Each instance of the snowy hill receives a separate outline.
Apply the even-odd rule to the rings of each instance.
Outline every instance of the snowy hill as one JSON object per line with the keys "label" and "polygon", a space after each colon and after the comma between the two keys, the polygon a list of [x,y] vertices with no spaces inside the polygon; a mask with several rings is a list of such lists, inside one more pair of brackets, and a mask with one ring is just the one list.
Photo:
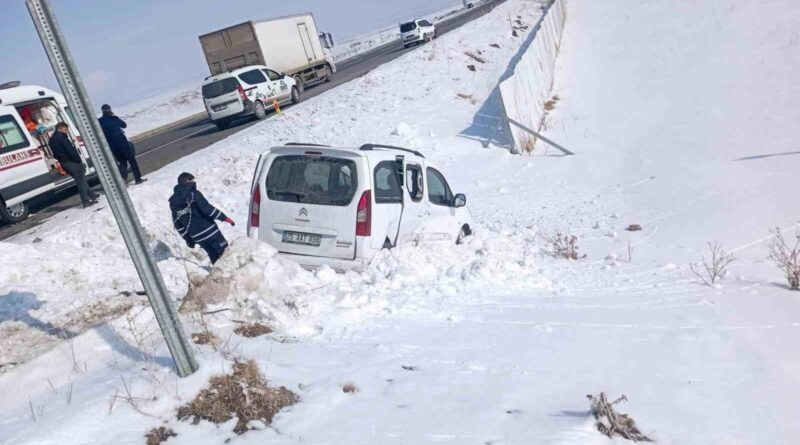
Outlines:
{"label": "snowy hill", "polygon": [[[0,246],[0,254],[15,260],[0,270],[0,392],[0,438],[7,443],[141,443],[147,429],[165,424],[179,435],[168,443],[411,443],[574,444],[627,443],[600,435],[589,415],[586,394],[626,395],[630,402],[617,406],[660,444],[790,444],[800,435],[795,413],[800,412],[800,293],[787,290],[782,273],[766,259],[771,227],[797,228],[797,150],[800,89],[795,80],[800,64],[796,33],[800,9],[788,0],[713,2],[570,2],[553,92],[560,97],[547,119],[547,135],[579,154],[563,158],[540,142],[531,156],[518,156],[463,136],[530,30],[512,37],[509,16],[532,26],[540,13],[538,2],[509,0],[490,14],[367,74],[151,174],[151,182],[129,189],[173,297],[185,296],[189,274],[207,275],[205,255],[188,249],[174,233],[165,200],[179,172],[192,171],[206,196],[241,224],[221,229],[234,244],[215,270],[225,299],[212,315],[184,317],[187,332],[211,331],[223,341],[219,347],[196,346],[202,370],[187,379],[177,379],[144,298],[132,294],[139,285],[109,210],[70,210]],[[480,228],[465,246],[407,244],[383,253],[362,273],[309,272],[275,256],[272,248],[243,237],[251,175],[259,152],[291,140],[352,146],[371,141],[415,147],[442,166],[456,192],[464,192]],[[254,358],[272,383],[295,391],[302,401],[242,436],[234,435],[231,424],[177,422],[174,411],[237,357]],[[705,243],[716,240],[739,258],[716,287],[703,286],[688,265],[708,255]],[[554,259],[544,238],[559,231],[576,235],[584,260]],[[232,332],[242,320],[261,321],[275,329],[268,337],[244,338]],[[482,64],[464,54],[481,52]],[[625,231],[630,224],[642,225],[642,231]]]}

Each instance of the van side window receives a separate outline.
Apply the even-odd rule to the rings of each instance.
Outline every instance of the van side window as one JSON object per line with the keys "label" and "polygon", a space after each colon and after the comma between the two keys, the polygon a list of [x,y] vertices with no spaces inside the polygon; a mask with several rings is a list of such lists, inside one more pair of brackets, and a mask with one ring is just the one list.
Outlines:
{"label": "van side window", "polygon": [[266,78],[262,72],[258,69],[254,69],[240,74],[238,77],[244,82],[250,85],[254,85],[266,82]]}
{"label": "van side window", "polygon": [[377,204],[386,203],[398,203],[402,202],[402,190],[400,186],[397,169],[397,163],[394,161],[382,161],[375,166],[374,175],[374,182],[375,200]]}
{"label": "van side window", "polygon": [[261,71],[263,71],[271,81],[281,80],[279,79],[283,78],[276,72],[272,70],[268,69],[265,69]]}
{"label": "van side window", "polygon": [[424,196],[424,184],[422,170],[421,166],[409,164],[406,169],[406,182],[409,195],[414,202],[420,202]]}
{"label": "van side window", "polygon": [[28,147],[30,144],[28,140],[12,115],[4,115],[0,117],[0,154],[14,151],[23,148]]}
{"label": "van side window", "polygon": [[437,205],[450,206],[453,199],[453,195],[446,180],[440,172],[432,168],[427,168],[428,192],[429,202]]}

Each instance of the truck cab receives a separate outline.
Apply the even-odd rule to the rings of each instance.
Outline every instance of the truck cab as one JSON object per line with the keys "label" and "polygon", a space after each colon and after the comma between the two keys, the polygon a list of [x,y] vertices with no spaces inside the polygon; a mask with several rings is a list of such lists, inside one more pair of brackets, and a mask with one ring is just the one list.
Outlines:
{"label": "truck cab", "polygon": [[87,175],[95,173],[86,148],[80,135],[77,130],[68,105],[62,95],[43,87],[35,86],[21,86],[19,82],[10,82],[0,86],[0,221],[13,224],[24,220],[29,214],[28,200],[48,192],[74,185],[75,181],[65,173],[58,162],[54,158],[48,142],[54,131],[57,123],[64,122],[68,124],[71,138],[87,169]]}

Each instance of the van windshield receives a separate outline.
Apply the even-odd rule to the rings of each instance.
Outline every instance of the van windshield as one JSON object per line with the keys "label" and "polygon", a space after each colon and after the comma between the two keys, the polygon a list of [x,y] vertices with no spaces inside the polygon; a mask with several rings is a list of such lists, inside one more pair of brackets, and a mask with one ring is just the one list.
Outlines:
{"label": "van windshield", "polygon": [[238,81],[235,78],[229,77],[217,81],[206,84],[202,86],[202,94],[204,99],[210,99],[218,97],[222,95],[230,93],[236,90],[238,85]]}
{"label": "van windshield", "polygon": [[417,26],[415,22],[407,22],[400,25],[400,31],[403,33],[412,31],[417,28]]}
{"label": "van windshield", "polygon": [[355,163],[351,160],[339,158],[296,155],[278,157],[272,164],[267,175],[266,188],[268,198],[275,201],[292,202],[296,203],[337,206],[346,206],[350,204],[357,188],[357,176]]}

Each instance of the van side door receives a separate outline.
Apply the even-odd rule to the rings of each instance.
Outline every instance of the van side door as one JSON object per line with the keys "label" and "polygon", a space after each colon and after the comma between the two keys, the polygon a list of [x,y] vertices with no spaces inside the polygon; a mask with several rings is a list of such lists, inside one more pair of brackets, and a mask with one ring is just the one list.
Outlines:
{"label": "van side door", "polygon": [[457,236],[461,227],[459,217],[461,211],[453,206],[454,195],[447,181],[442,173],[431,167],[427,167],[426,172],[428,187],[426,198],[430,205],[430,215],[429,219],[426,223],[426,231],[451,236]]}
{"label": "van side door", "polygon": [[42,187],[52,184],[54,177],[50,173],[45,162],[44,154],[36,142],[32,140],[20,118],[13,107],[0,106],[0,195],[6,203],[18,197]]}
{"label": "van side door", "polygon": [[270,100],[278,100],[279,102],[283,102],[290,98],[291,92],[286,82],[282,76],[274,70],[268,69],[263,69],[263,71],[269,80],[271,93]]}
{"label": "van side door", "polygon": [[402,218],[400,222],[399,238],[399,242],[406,241],[416,236],[420,231],[426,219],[429,215],[428,203],[425,197],[425,189],[424,170],[422,164],[412,160],[408,160],[405,164],[405,168],[404,193],[403,197],[405,202]]}
{"label": "van side door", "polygon": [[260,100],[267,106],[271,103],[270,94],[271,94],[270,83],[264,73],[260,69],[254,68],[254,69],[240,73],[238,76],[239,80],[244,84],[243,88],[249,100],[252,101]]}

